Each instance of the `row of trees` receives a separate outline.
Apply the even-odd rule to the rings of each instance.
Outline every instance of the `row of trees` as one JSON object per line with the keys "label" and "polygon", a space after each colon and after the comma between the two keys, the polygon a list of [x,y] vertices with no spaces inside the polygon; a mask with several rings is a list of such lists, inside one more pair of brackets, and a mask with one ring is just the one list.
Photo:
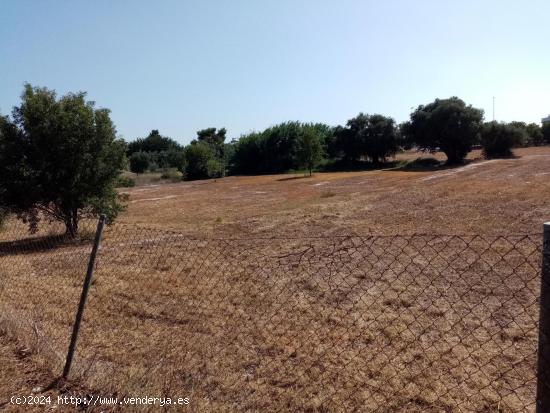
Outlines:
{"label": "row of trees", "polygon": [[146,137],[127,143],[116,137],[116,131],[107,109],[96,109],[93,102],[85,101],[86,93],[69,94],[60,98],[51,90],[25,85],[21,105],[13,109],[11,117],[0,115],[0,220],[10,212],[28,224],[31,230],[36,230],[41,218],[63,221],[70,236],[76,235],[80,218],[105,212],[112,221],[124,207],[115,189],[120,172],[128,167],[136,173],[159,169],[176,168],[187,180],[220,177],[226,174],[264,174],[307,169],[310,173],[322,163],[335,165],[362,162],[380,165],[402,148],[414,148],[429,152],[444,151],[450,164],[461,162],[474,145],[482,145],[486,157],[509,156],[513,146],[550,144],[550,123],[540,127],[536,124],[483,122],[483,111],[466,104],[458,98],[438,99],[413,111],[409,120],[398,126],[392,118],[377,114],[369,115],[361,113],[342,126],[333,127],[320,123],[287,122],[268,128],[262,132],[254,132],[227,143],[225,129],[209,128],[197,132],[197,137],[186,147],[154,130]]}
{"label": "row of trees", "polygon": [[268,128],[262,132],[252,132],[226,144],[226,130],[213,128],[197,131],[197,138],[185,147],[181,147],[172,139],[161,137],[155,129],[146,139],[139,139],[128,146],[131,170],[140,173],[146,170],[171,167],[180,170],[186,179],[200,179],[224,176],[226,174],[259,174],[280,173],[292,170],[306,169],[310,172],[321,164],[331,164],[347,166],[351,163],[370,161],[374,166],[382,164],[401,149],[412,148],[429,152],[441,151],[445,153],[449,164],[461,163],[472,147],[482,146],[487,157],[510,156],[512,147],[550,144],[550,125],[540,126],[534,123],[512,122],[508,124],[483,121],[483,111],[468,105],[459,98],[453,97],[448,99],[438,99],[426,105],[421,105],[412,112],[409,120],[397,126],[394,119],[379,114],[369,115],[360,113],[342,126],[333,127],[320,123],[285,122]]}
{"label": "row of trees", "polygon": [[181,172],[186,179],[201,179],[225,176],[227,166],[227,154],[230,145],[225,143],[226,135],[226,129],[209,128],[197,132],[197,138],[192,141],[190,145],[183,147],[173,140],[160,134],[158,130],[154,130],[145,138],[139,138],[135,141],[128,144],[127,153],[129,164],[129,169],[133,172],[139,174],[148,171],[153,172],[173,168]]}

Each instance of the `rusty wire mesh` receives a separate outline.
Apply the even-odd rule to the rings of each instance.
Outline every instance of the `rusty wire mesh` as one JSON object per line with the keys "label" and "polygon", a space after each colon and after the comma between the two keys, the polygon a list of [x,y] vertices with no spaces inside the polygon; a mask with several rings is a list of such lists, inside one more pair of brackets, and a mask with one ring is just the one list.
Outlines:
{"label": "rusty wire mesh", "polygon": [[[193,238],[177,232],[115,224],[105,230],[79,340],[73,376],[93,389],[128,395],[179,395],[190,397],[193,411],[416,412],[534,412],[535,403],[541,251],[541,235],[495,236],[391,236],[289,237],[241,239]],[[0,318],[19,339],[31,344],[52,369],[61,370],[93,236],[93,223],[82,228],[79,240],[67,240],[56,227],[31,237],[26,235],[20,225],[13,224],[0,233]]]}

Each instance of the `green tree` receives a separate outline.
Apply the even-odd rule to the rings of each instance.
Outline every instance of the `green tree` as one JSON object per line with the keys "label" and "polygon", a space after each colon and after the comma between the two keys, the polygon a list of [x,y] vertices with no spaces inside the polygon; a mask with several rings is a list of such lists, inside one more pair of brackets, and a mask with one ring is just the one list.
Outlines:
{"label": "green tree", "polygon": [[206,173],[208,178],[219,178],[223,176],[222,173],[222,164],[219,160],[215,158],[212,158],[207,161],[206,168]]}
{"label": "green tree", "polygon": [[374,163],[378,164],[384,162],[386,158],[396,153],[398,149],[398,133],[394,119],[377,114],[369,115],[360,112],[357,116],[347,121],[346,128],[338,127],[335,131],[335,144],[337,151],[331,150],[336,155],[338,151],[342,157],[348,161],[356,161],[365,158],[370,158]]}
{"label": "green tree", "polygon": [[186,161],[185,154],[184,150],[173,150],[166,151],[167,164],[169,168],[175,168],[179,171],[183,173],[185,172]]}
{"label": "green tree", "polygon": [[227,130],[224,128],[219,129],[215,128],[209,128],[197,131],[197,139],[195,142],[203,143],[209,146],[218,165],[218,171],[215,173],[216,177],[224,176],[227,162],[227,156],[225,142]]}
{"label": "green tree", "polygon": [[15,107],[12,113],[13,120],[3,117],[0,126],[0,188],[2,207],[16,214],[18,218],[27,223],[31,231],[36,231],[42,218],[61,221],[65,224],[67,235],[76,236],[80,219],[85,216],[92,217],[104,212],[111,222],[123,208],[115,190],[115,182],[125,164],[125,142],[116,138],[116,131],[107,109],[95,109],[93,102],[86,102],[84,92],[68,94],[58,99],[54,91],[26,84],[19,107]]}
{"label": "green tree", "polygon": [[541,128],[538,124],[534,123],[529,123],[531,124],[527,124],[526,129],[527,134],[529,138],[528,145],[541,146],[544,142],[544,138],[543,133]]}
{"label": "green tree", "polygon": [[432,152],[440,150],[446,154],[448,163],[452,164],[462,162],[474,143],[478,140],[483,118],[483,111],[466,104],[460,98],[452,97],[448,99],[437,99],[433,102],[426,105],[420,105],[410,116],[410,120],[403,125],[402,131],[409,142],[420,149]]}
{"label": "green tree", "polygon": [[362,133],[362,138],[364,150],[366,154],[375,164],[379,164],[385,162],[388,157],[394,155],[398,149],[398,134],[394,119],[386,116],[375,114],[368,116],[368,123],[366,128]]}
{"label": "green tree", "polygon": [[359,113],[357,116],[347,121],[346,127],[341,127],[336,130],[336,142],[335,144],[339,152],[345,161],[356,161],[361,159],[365,154],[364,139],[364,135],[369,123],[369,116],[363,113]]}
{"label": "green tree", "polygon": [[295,167],[295,157],[296,143],[301,132],[304,126],[299,122],[295,121],[288,121],[268,128],[262,132],[261,145],[262,154],[261,158],[255,162],[261,162],[262,173],[279,173],[284,172]]}
{"label": "green tree", "polygon": [[197,131],[197,141],[205,143],[209,145],[215,154],[219,158],[223,158],[223,147],[226,137],[226,129],[224,128],[217,130],[217,128],[208,128],[201,130]]}
{"label": "green tree", "polygon": [[172,150],[182,150],[182,147],[177,142],[170,138],[160,135],[159,130],[152,130],[149,135],[145,138],[137,138],[135,141],[128,143],[127,154],[129,157],[132,153],[139,152],[160,152]]}
{"label": "green tree", "polygon": [[263,135],[258,132],[253,132],[242,136],[234,143],[233,156],[232,154],[230,165],[231,165],[230,172],[236,174],[260,174],[265,172],[264,168],[265,164],[263,162],[264,153],[263,148]]}
{"label": "green tree", "polygon": [[298,166],[307,168],[311,177],[312,171],[319,163],[322,159],[323,151],[322,145],[318,135],[312,127],[308,127],[303,129],[298,138],[296,152],[296,161]]}
{"label": "green tree", "polygon": [[333,128],[321,123],[303,123],[291,121],[272,126],[261,132],[254,132],[241,136],[239,140],[232,143],[232,154],[230,160],[230,169],[231,173],[249,174],[281,173],[294,168],[300,167],[297,163],[297,157],[298,143],[304,130],[309,129],[316,135],[323,149],[328,148],[335,151],[335,146],[332,138],[334,134]]}
{"label": "green tree", "polygon": [[512,156],[512,148],[522,141],[524,132],[519,127],[508,124],[493,122],[484,123],[481,132],[481,139],[484,155],[488,158],[495,158],[508,157]]}
{"label": "green tree", "polygon": [[[186,163],[185,176],[187,180],[206,179],[211,177],[212,169],[212,164],[209,165],[209,161],[215,160],[214,154],[209,145],[203,142],[196,142],[189,145],[185,148],[185,159]],[[215,166],[219,168],[219,165]]]}
{"label": "green tree", "polygon": [[148,153],[139,151],[141,152],[135,152],[130,155],[129,162],[130,171],[134,173],[139,174],[143,173],[149,168],[150,162],[150,157]]}
{"label": "green tree", "polygon": [[550,144],[550,122],[547,122],[543,124],[541,130],[543,137],[543,143],[546,144]]}

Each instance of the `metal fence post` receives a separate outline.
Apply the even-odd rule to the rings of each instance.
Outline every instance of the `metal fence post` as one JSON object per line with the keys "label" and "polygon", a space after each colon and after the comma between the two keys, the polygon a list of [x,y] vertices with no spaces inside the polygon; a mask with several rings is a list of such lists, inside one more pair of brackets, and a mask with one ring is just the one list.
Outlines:
{"label": "metal fence post", "polygon": [[541,286],[540,305],[539,330],[538,360],[537,383],[537,394],[536,413],[545,413],[550,412],[550,222],[546,222],[544,226],[542,257]]}
{"label": "metal fence post", "polygon": [[106,215],[101,215],[98,223],[93,246],[90,257],[87,270],[77,311],[74,324],[68,351],[62,377],[66,379],[69,374],[75,351],[77,339],[89,289],[92,279],[95,261],[106,219]]}

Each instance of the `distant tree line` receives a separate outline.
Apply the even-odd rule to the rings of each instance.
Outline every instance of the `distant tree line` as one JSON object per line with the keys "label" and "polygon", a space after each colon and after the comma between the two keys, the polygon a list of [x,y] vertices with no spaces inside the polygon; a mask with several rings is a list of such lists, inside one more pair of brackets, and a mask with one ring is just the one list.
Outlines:
{"label": "distant tree line", "polygon": [[93,102],[85,101],[86,93],[71,93],[59,98],[53,90],[25,85],[20,105],[13,109],[11,116],[0,116],[0,223],[9,214],[13,214],[28,224],[31,231],[36,230],[41,219],[63,221],[69,235],[75,237],[81,217],[106,213],[111,222],[124,207],[123,201],[115,189],[122,181],[120,174],[125,168],[139,174],[149,171],[179,171],[179,176],[186,180],[216,178],[231,174],[272,174],[290,171],[307,171],[310,175],[317,169],[382,166],[400,150],[409,149],[431,152],[443,151],[449,164],[460,163],[473,148],[482,148],[486,158],[511,156],[514,147],[550,144],[550,124],[483,122],[483,111],[467,104],[459,98],[439,99],[416,108],[410,115],[410,119],[398,126],[392,118],[381,115],[360,113],[342,126],[331,126],[321,123],[284,122],[261,131],[248,133],[227,143],[226,128],[209,128],[198,131],[195,139],[185,146],[153,129],[148,136],[127,143],[116,137],[116,131],[107,109],[96,109]]}
{"label": "distant tree line", "polygon": [[223,177],[227,174],[275,174],[290,171],[305,170],[310,174],[317,168],[377,167],[384,164],[399,151],[412,148],[427,152],[443,151],[449,164],[460,163],[473,148],[482,147],[486,157],[511,156],[513,147],[544,145],[550,143],[550,125],[540,126],[534,123],[513,122],[509,123],[483,122],[483,111],[473,107],[455,96],[448,99],[438,99],[428,104],[418,106],[411,114],[409,120],[399,125],[392,118],[377,114],[370,115],[362,113],[351,119],[343,126],[331,126],[321,123],[306,123],[291,121],[272,126],[260,132],[252,132],[226,143],[226,129],[209,128],[197,132],[197,137],[185,147],[153,130],[146,138],[141,138],[128,144],[127,154],[131,171],[138,173],[174,168],[181,172],[186,180]]}

